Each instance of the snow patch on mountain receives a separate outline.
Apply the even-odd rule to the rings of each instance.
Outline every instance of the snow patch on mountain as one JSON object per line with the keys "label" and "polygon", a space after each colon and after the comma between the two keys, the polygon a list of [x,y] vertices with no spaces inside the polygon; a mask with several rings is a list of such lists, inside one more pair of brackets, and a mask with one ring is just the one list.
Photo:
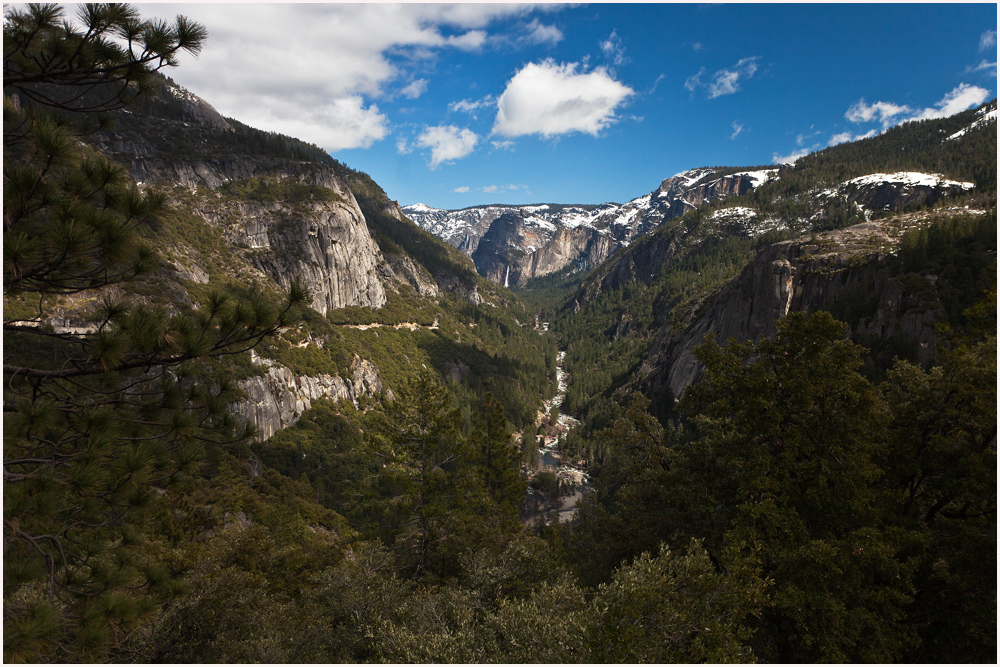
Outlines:
{"label": "snow patch on mountain", "polygon": [[777,179],[778,169],[765,169],[763,170],[739,172],[731,175],[735,177],[746,176],[752,181],[752,188],[756,189],[758,187],[771,180]]}
{"label": "snow patch on mountain", "polygon": [[960,130],[947,138],[947,140],[952,140],[957,139],[963,136],[968,132],[991,123],[997,122],[997,107],[990,109],[982,109],[976,113],[981,116],[973,122],[969,127]]}
{"label": "snow patch on mountain", "polygon": [[971,190],[976,186],[973,182],[960,182],[949,180],[938,174],[930,174],[918,172],[898,172],[893,174],[877,173],[871,174],[846,181],[832,189],[825,190],[820,194],[828,196],[833,196],[841,193],[846,189],[853,187],[875,186],[885,184],[908,186],[920,186],[938,188],[955,188]]}
{"label": "snow patch on mountain", "polygon": [[422,203],[418,203],[406,207],[403,209],[416,213],[430,213],[443,212],[443,210],[434,208]]}

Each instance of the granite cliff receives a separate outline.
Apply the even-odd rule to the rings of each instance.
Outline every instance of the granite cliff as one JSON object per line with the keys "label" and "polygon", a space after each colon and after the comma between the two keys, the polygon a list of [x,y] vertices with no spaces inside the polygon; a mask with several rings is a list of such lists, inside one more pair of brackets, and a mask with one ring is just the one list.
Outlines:
{"label": "granite cliff", "polygon": [[709,332],[723,345],[730,340],[755,342],[775,336],[777,321],[790,312],[813,312],[817,310],[841,311],[846,303],[859,299],[865,302],[864,313],[853,327],[851,335],[883,340],[897,338],[914,347],[918,361],[929,361],[941,336],[934,325],[942,315],[942,303],[900,282],[892,268],[893,249],[904,231],[925,223],[926,216],[910,215],[882,219],[773,244],[762,249],[737,277],[687,311],[682,322],[665,324],[633,379],[633,386],[644,391],[667,391],[676,399],[701,376],[702,368],[693,351]]}
{"label": "granite cliff", "polygon": [[365,218],[345,178],[332,165],[257,154],[238,141],[235,122],[224,119],[208,103],[167,80],[159,96],[147,101],[141,109],[119,115],[114,131],[100,133],[93,138],[94,146],[127,168],[140,183],[159,186],[178,195],[185,190],[194,213],[221,230],[234,250],[249,250],[243,257],[284,289],[295,279],[309,288],[313,296],[312,306],[320,313],[350,305],[380,308],[386,301],[385,289],[377,268],[384,260],[366,225]]}
{"label": "granite cliff", "polygon": [[256,427],[258,440],[266,440],[278,431],[294,424],[317,400],[328,399],[340,402],[348,402],[358,408],[358,400],[365,396],[375,396],[383,392],[383,385],[379,369],[369,362],[355,356],[350,368],[350,376],[344,379],[339,375],[324,374],[309,376],[296,375],[288,368],[274,361],[253,355],[255,362],[266,368],[266,374],[254,376],[240,381],[239,385],[247,397],[232,406],[233,412]]}

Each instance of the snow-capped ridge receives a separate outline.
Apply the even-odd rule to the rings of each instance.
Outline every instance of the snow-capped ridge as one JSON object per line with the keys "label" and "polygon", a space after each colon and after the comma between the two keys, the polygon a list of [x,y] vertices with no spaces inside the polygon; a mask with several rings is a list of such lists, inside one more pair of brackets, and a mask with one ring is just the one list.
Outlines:
{"label": "snow-capped ridge", "polygon": [[948,137],[947,140],[955,140],[965,135],[970,131],[984,126],[988,124],[997,122],[997,109],[995,105],[993,108],[988,109],[984,107],[975,113],[979,117],[967,127],[962,129]]}

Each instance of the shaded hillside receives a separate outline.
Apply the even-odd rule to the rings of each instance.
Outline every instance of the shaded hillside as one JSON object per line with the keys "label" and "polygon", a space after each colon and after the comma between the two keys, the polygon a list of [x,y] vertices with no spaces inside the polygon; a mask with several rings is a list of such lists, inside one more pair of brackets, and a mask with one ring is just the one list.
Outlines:
{"label": "shaded hillside", "polygon": [[[738,275],[757,254],[782,253],[773,242],[807,236],[797,243],[807,247],[811,238],[837,237],[837,230],[857,227],[852,234],[867,238],[862,245],[885,256],[908,228],[930,225],[934,219],[983,215],[995,208],[995,184],[976,185],[966,179],[983,177],[995,163],[996,121],[989,122],[994,103],[946,119],[907,124],[863,141],[832,147],[780,171],[777,177],[743,195],[708,203],[662,226],[603,263],[583,280],[554,324],[568,350],[568,363],[575,378],[569,389],[567,410],[579,415],[596,409],[615,389],[629,384],[642,363],[644,378],[678,372],[658,352],[671,340],[677,355],[689,355],[697,340],[684,338],[686,332],[697,330],[703,301]],[[775,317],[765,317],[754,326],[746,314],[747,323],[739,332],[718,329],[719,336],[757,339],[771,333]],[[740,319],[739,311],[754,309],[754,301],[746,294],[731,303],[726,317]],[[857,264],[864,261],[842,246],[842,253],[823,251],[837,261]],[[879,289],[868,282],[871,311],[851,316],[872,319]],[[832,298],[801,302],[804,310],[835,307]],[[912,350],[925,335],[914,331],[906,343],[897,337],[899,350]],[[674,398],[695,376],[691,366],[684,382],[672,384]],[[894,241],[886,239],[883,226],[865,227],[884,219]],[[956,166],[942,175],[921,175],[948,165]],[[801,268],[800,272],[826,274],[813,259],[815,269]],[[897,323],[883,327],[875,337],[897,330]],[[935,345],[924,339],[923,361]],[[931,305],[931,322],[941,314],[940,307]],[[669,412],[670,397],[656,409]],[[658,364],[668,365],[655,373],[649,370]],[[919,298],[911,308],[922,310]]]}

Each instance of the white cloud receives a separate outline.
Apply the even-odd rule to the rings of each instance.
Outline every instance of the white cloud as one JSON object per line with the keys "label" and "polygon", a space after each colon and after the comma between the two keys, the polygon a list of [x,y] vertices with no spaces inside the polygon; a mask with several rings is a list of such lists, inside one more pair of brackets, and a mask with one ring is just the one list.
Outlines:
{"label": "white cloud", "polygon": [[827,144],[828,147],[852,141],[857,141],[875,136],[879,131],[875,129],[873,129],[862,135],[854,135],[849,131],[847,131],[833,135],[831,137]]}
{"label": "white cloud", "polygon": [[733,120],[732,127],[734,131],[730,139],[735,140],[738,135],[743,131],[744,125],[737,122]]}
{"label": "white cloud", "polygon": [[705,72],[705,68],[703,66],[696,74],[692,76],[685,80],[684,87],[688,90],[693,93],[695,89],[703,85],[699,77]]}
{"label": "white cloud", "polygon": [[734,93],[739,90],[739,82],[741,78],[750,78],[757,70],[757,57],[742,58],[732,69],[723,69],[715,73],[712,81],[708,86],[710,99]]}
{"label": "white cloud", "polygon": [[290,100],[274,100],[270,106],[251,113],[240,114],[240,119],[253,127],[268,129],[274,128],[283,133],[320,146],[328,150],[370,147],[373,143],[386,137],[389,133],[387,117],[381,113],[376,105],[365,106],[361,96],[355,95],[330,100],[324,104],[304,109],[296,108]]}
{"label": "white cloud", "polygon": [[741,59],[730,68],[721,69],[714,73],[709,82],[702,82],[701,77],[706,71],[704,67],[685,81],[684,87],[693,93],[697,89],[703,87],[707,88],[709,100],[720,96],[732,94],[740,90],[740,80],[751,78],[758,69],[758,63],[759,57],[754,56]]}
{"label": "white cloud", "polygon": [[477,30],[475,31],[470,31],[460,35],[450,36],[446,38],[445,43],[450,46],[463,50],[470,51],[479,49],[486,42],[487,34],[483,31]]}
{"label": "white cloud", "polygon": [[924,120],[942,118],[962,112],[971,107],[980,105],[988,99],[990,95],[989,91],[980,87],[964,83],[963,82],[932,107],[926,109],[905,120]]}
{"label": "white cloud", "polygon": [[964,70],[966,74],[980,71],[990,73],[995,77],[997,73],[997,61],[990,62],[986,60],[982,60],[977,66],[969,66]]}
{"label": "white cloud", "polygon": [[486,108],[496,108],[496,100],[492,95],[488,95],[478,100],[468,100],[464,99],[460,101],[448,104],[448,112],[460,112],[467,113],[475,118],[478,110]]}
{"label": "white cloud", "polygon": [[471,154],[474,150],[479,138],[475,133],[468,129],[449,125],[450,126],[438,126],[426,128],[417,139],[416,146],[431,149],[431,158],[429,165],[431,169],[437,168],[441,163],[456,160]]}
{"label": "white cloud", "polygon": [[862,98],[847,110],[844,117],[849,121],[857,123],[865,123],[877,120],[882,123],[883,127],[887,127],[897,121],[893,120],[900,115],[911,111],[910,107],[879,101],[869,106]]}
{"label": "white cloud", "polygon": [[604,128],[616,121],[615,110],[635,91],[616,80],[602,66],[588,72],[580,72],[578,63],[557,64],[550,59],[539,63],[529,63],[516,73],[497,102],[498,110],[493,129],[494,133],[507,137],[537,134],[547,138],[556,135],[574,132],[582,132],[596,136]]}
{"label": "white cloud", "polygon": [[413,99],[417,99],[427,90],[428,84],[428,80],[420,78],[415,80],[401,90],[402,94],[408,98]]}
{"label": "white cloud", "polygon": [[466,193],[470,192],[470,190],[469,186],[460,186],[453,189],[452,192],[457,193]]}
{"label": "white cloud", "polygon": [[779,156],[778,154],[774,154],[772,158],[772,164],[786,164],[790,165],[795,163],[799,159],[810,153],[810,148],[805,148],[786,156]]}
{"label": "white cloud", "polygon": [[661,81],[666,78],[666,74],[660,74],[654,82],[651,88],[648,92],[648,94],[652,94],[656,89]]}
{"label": "white cloud", "polygon": [[695,42],[692,46],[693,50],[698,51],[700,51],[704,49],[703,43],[699,42]]}
{"label": "white cloud", "polygon": [[542,24],[538,19],[535,19],[524,27],[525,33],[516,40],[519,45],[525,45],[536,46],[546,44],[553,45],[564,39],[563,33],[556,26]]}
{"label": "white cloud", "polygon": [[491,143],[495,149],[502,150],[513,150],[514,142],[510,140],[505,140],[501,141],[491,141]]}
{"label": "white cloud", "polygon": [[863,98],[851,106],[845,114],[847,120],[857,123],[880,122],[883,129],[902,122],[942,118],[956,114],[971,107],[980,105],[991,96],[988,90],[971,84],[961,83],[932,107],[916,111],[907,106],[884,102],[868,105]]}
{"label": "white cloud", "polygon": [[828,146],[834,146],[843,143],[851,141],[852,134],[849,130],[844,132],[832,135],[828,143]]}
{"label": "white cloud", "polygon": [[181,55],[181,66],[169,74],[180,84],[209,100],[222,114],[235,117],[252,126],[295,136],[330,150],[365,147],[387,135],[387,120],[370,101],[384,96],[389,86],[406,77],[407,60],[396,55],[431,55],[445,49],[475,50],[487,43],[489,25],[498,18],[523,15],[532,9],[523,5],[465,3],[456,5],[431,4],[329,3],[324,4],[250,3],[240,5],[238,12],[228,3],[161,4],[140,8],[144,16],[170,19],[179,13],[206,26],[210,36],[199,58]]}
{"label": "white cloud", "polygon": [[491,186],[486,186],[480,189],[484,193],[497,193],[502,189],[496,185],[489,185]]}
{"label": "white cloud", "polygon": [[996,47],[997,43],[997,30],[987,30],[980,36],[979,47],[979,51],[985,51]]}
{"label": "white cloud", "polygon": [[406,138],[401,137],[397,140],[396,144],[397,152],[404,155],[412,153],[413,148],[409,144]]}
{"label": "white cloud", "polygon": [[607,39],[600,42],[600,47],[605,57],[615,66],[619,66],[626,62],[623,45],[621,40],[614,29]]}

